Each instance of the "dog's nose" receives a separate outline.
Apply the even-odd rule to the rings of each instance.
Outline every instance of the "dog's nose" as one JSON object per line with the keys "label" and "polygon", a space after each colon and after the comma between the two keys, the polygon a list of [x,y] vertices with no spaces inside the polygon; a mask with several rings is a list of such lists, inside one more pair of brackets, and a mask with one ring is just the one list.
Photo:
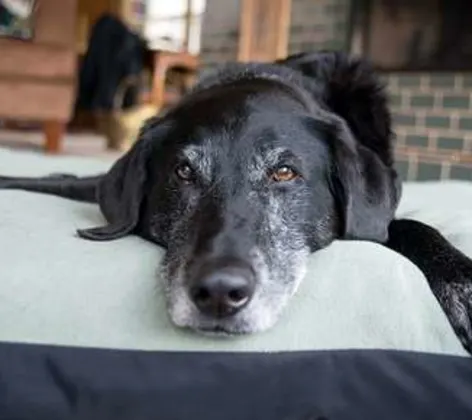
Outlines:
{"label": "dog's nose", "polygon": [[201,312],[209,316],[222,318],[235,314],[247,305],[253,296],[254,290],[254,280],[252,272],[244,268],[233,268],[221,268],[206,274],[195,282],[194,286],[190,290],[191,297],[195,304]]}

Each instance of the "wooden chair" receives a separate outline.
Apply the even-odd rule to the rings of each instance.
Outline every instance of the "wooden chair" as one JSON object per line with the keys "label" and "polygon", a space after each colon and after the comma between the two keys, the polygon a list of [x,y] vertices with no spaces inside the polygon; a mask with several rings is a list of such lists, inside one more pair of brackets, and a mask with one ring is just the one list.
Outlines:
{"label": "wooden chair", "polygon": [[61,139],[67,123],[71,116],[75,91],[76,71],[75,30],[76,0],[38,0],[38,5],[34,19],[34,38],[28,41],[0,38],[0,49],[2,56],[0,62],[0,119],[16,121],[36,121],[42,124],[45,139],[44,146],[46,151],[54,153],[60,150]]}
{"label": "wooden chair", "polygon": [[[198,70],[198,59],[194,56],[184,52],[149,51],[148,58],[148,63],[152,70],[150,91],[142,93],[139,104],[125,111],[122,108],[124,93],[129,86],[142,84],[142,79],[134,77],[124,80],[117,91],[115,98],[115,108],[109,111],[96,113],[92,119],[96,129],[107,138],[107,145],[108,149],[127,151],[136,138],[140,128],[145,121],[178,101],[183,93],[192,85]],[[177,68],[183,82],[179,89],[169,90],[167,81],[170,73]]]}
{"label": "wooden chair", "polygon": [[179,93],[171,92],[166,90],[166,77],[170,71],[174,68],[180,69],[187,74],[187,88],[191,85],[198,71],[199,61],[197,57],[186,52],[153,51],[152,55],[153,67],[152,84],[150,93],[147,100],[159,107],[161,109],[168,105],[173,103],[179,99]]}

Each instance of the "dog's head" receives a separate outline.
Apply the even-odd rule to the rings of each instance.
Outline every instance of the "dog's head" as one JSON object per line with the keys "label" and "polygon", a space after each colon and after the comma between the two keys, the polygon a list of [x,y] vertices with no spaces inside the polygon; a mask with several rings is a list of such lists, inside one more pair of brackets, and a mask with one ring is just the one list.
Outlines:
{"label": "dog's head", "polygon": [[[374,149],[383,142],[385,150],[390,150],[389,122],[385,102],[376,80],[370,72],[366,81],[358,79],[359,68],[347,59],[334,61],[319,77],[308,78],[301,73],[280,65],[233,65],[204,81],[174,109],[161,118],[147,123],[133,149],[117,162],[105,177],[101,186],[99,200],[103,212],[109,222],[107,226],[81,231],[82,236],[96,240],[110,240],[135,232],[165,247],[167,251],[163,268],[170,315],[175,324],[199,330],[233,334],[253,332],[271,327],[303,278],[309,254],[326,246],[337,238],[346,238],[384,241],[398,200],[394,170]],[[371,111],[370,121],[378,115],[388,121],[376,121],[367,127],[357,111],[366,107]],[[377,142],[371,149],[366,144],[369,136]],[[316,55],[313,59],[326,62],[324,55]]]}

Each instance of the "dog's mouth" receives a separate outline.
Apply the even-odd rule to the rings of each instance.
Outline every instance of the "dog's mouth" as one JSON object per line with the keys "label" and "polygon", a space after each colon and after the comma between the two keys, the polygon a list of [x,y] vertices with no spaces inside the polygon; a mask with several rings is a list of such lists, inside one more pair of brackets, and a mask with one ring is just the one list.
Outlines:
{"label": "dog's mouth", "polygon": [[253,332],[244,328],[239,328],[235,326],[228,326],[220,324],[216,324],[211,326],[205,325],[196,326],[188,327],[195,333],[218,338],[225,338],[248,335]]}
{"label": "dog's mouth", "polygon": [[219,325],[217,326],[209,327],[197,328],[193,330],[199,333],[211,336],[221,337],[225,337],[239,335],[245,334],[242,332],[237,332],[229,329]]}

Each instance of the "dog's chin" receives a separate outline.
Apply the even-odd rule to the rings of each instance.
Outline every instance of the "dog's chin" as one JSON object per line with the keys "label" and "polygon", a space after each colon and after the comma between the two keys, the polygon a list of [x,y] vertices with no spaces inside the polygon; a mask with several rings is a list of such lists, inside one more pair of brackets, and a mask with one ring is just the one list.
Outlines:
{"label": "dog's chin", "polygon": [[274,322],[269,325],[260,326],[256,325],[249,325],[245,323],[232,322],[228,320],[221,322],[216,321],[211,323],[205,322],[199,323],[198,321],[179,325],[175,323],[174,324],[178,327],[189,330],[195,333],[211,337],[222,338],[228,338],[249,335],[259,333],[269,329],[276,323]]}
{"label": "dog's chin", "polygon": [[269,329],[275,325],[278,317],[271,317],[264,320],[261,319],[255,320],[246,319],[242,313],[232,318],[216,319],[212,319],[194,314],[190,317],[180,318],[171,315],[171,320],[175,326],[183,329],[190,330],[195,333],[213,337],[234,337],[254,334],[263,332]]}
{"label": "dog's chin", "polygon": [[234,328],[230,328],[222,326],[215,326],[213,327],[193,327],[192,330],[193,332],[207,336],[211,338],[229,338],[246,335],[253,333],[252,331],[246,331],[243,329]]}

